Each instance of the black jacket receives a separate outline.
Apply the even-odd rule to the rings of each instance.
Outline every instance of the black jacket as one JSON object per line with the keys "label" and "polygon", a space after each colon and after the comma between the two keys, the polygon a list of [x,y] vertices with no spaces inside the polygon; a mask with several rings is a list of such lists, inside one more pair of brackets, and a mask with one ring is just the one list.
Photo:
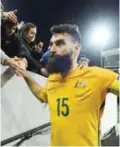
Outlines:
{"label": "black jacket", "polygon": [[28,70],[35,72],[40,74],[40,70],[42,67],[40,63],[34,58],[33,57],[30,51],[31,50],[31,46],[28,43],[20,34],[16,33],[8,39],[4,37],[2,37],[3,36],[1,32],[1,35],[2,39],[1,42],[1,47],[4,52],[10,57],[15,57],[13,56],[21,57],[25,57],[27,59],[28,63]]}

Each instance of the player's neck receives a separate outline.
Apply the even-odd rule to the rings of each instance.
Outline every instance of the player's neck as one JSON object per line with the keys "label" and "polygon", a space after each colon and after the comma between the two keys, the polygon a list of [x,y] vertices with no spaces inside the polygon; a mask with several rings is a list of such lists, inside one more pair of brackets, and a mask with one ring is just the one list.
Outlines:
{"label": "player's neck", "polygon": [[73,73],[76,69],[78,67],[78,63],[77,62],[73,62],[73,65],[70,71],[69,70],[69,74]]}
{"label": "player's neck", "polygon": [[73,62],[71,69],[70,68],[69,72],[65,73],[67,72],[61,74],[62,78],[66,78],[69,74],[71,74],[75,71],[78,66],[78,63],[77,62]]}

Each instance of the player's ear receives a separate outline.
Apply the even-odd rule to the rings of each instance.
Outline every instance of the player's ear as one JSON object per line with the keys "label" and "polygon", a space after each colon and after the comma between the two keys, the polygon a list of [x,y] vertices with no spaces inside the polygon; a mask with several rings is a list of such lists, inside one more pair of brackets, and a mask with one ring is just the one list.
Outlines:
{"label": "player's ear", "polygon": [[77,42],[76,47],[75,45],[76,50],[80,50],[81,48],[81,44],[78,44]]}
{"label": "player's ear", "polygon": [[75,56],[79,54],[77,53],[80,52],[81,46],[80,44],[76,43],[75,48]]}

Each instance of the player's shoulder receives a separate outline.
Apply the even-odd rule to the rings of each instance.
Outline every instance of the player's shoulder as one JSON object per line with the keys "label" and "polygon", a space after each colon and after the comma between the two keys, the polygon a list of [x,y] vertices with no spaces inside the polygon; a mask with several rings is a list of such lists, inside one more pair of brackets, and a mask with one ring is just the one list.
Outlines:
{"label": "player's shoulder", "polygon": [[102,67],[93,66],[95,67],[91,67],[92,72],[97,76],[100,78],[101,77],[107,78],[112,77],[116,77],[114,78],[118,77],[118,74],[113,71],[109,69],[101,68]]}
{"label": "player's shoulder", "polygon": [[96,66],[91,66],[87,67],[81,66],[80,65],[78,73],[79,72],[93,72],[101,70],[101,68]]}
{"label": "player's shoulder", "polygon": [[103,68],[96,66],[92,66],[88,67],[88,69],[93,71],[96,70],[103,70]]}
{"label": "player's shoulder", "polygon": [[108,69],[102,68],[97,66],[93,66],[91,67],[86,67],[86,71],[87,70],[97,73],[98,72],[114,72]]}
{"label": "player's shoulder", "polygon": [[105,69],[97,66],[93,66],[91,67],[81,67],[79,68],[79,72],[87,73],[91,74],[95,76],[95,75],[98,76],[102,76],[112,74],[117,74],[112,71],[107,69]]}

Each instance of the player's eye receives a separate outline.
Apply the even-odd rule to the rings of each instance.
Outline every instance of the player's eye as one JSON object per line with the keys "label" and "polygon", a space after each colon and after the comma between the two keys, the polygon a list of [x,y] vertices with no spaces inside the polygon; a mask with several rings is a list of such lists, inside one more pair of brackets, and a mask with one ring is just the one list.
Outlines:
{"label": "player's eye", "polygon": [[59,41],[58,39],[55,43],[57,47],[58,46],[65,45],[65,43],[66,45],[65,40],[61,39]]}

